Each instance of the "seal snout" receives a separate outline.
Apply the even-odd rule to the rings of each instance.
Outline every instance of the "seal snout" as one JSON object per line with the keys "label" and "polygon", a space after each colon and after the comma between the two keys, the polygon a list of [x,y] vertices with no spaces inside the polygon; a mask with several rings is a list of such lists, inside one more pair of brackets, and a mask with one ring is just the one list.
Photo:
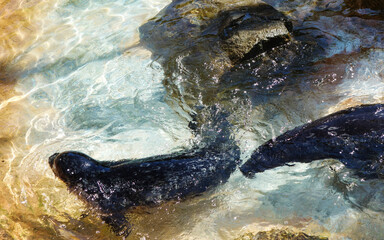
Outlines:
{"label": "seal snout", "polygon": [[55,153],[49,157],[49,164],[52,169],[54,162],[54,161],[59,154],[60,153]]}
{"label": "seal snout", "polygon": [[64,152],[60,153],[56,153],[50,156],[48,161],[51,168],[55,175],[62,180],[67,183],[72,181],[72,180],[76,178],[75,175],[81,170],[80,165],[81,167],[81,160],[77,159],[79,158],[76,153],[77,152]]}
{"label": "seal snout", "polygon": [[100,173],[105,172],[109,170],[109,168],[103,166],[97,161],[82,153],[78,152],[70,151],[66,151],[68,152],[56,153],[49,157],[49,163],[52,170],[56,176],[68,184],[72,184],[77,182],[81,179],[91,176],[95,176]]}

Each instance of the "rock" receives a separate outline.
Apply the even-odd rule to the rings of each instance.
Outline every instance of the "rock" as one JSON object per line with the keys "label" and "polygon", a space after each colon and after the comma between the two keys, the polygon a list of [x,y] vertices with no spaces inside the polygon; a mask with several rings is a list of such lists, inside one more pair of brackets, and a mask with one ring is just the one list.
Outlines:
{"label": "rock", "polygon": [[288,229],[273,229],[269,231],[262,231],[255,234],[251,233],[248,233],[241,236],[235,239],[236,240],[324,240],[329,238],[314,236],[310,236],[303,232],[294,232]]}
{"label": "rock", "polygon": [[[269,50],[274,46],[282,45],[290,39],[289,32],[292,31],[292,24],[286,17],[271,6],[259,0],[251,1],[238,1],[232,4],[227,0],[217,0],[213,1],[203,0],[188,1],[184,0],[175,0],[147,23],[140,27],[140,32],[141,42],[152,51],[155,56],[160,56],[164,58],[171,58],[175,54],[179,55],[182,52],[205,50],[204,53],[209,55],[213,51],[220,55],[227,53],[232,62],[237,62],[247,55],[256,54]],[[256,46],[257,51],[250,51]]]}
{"label": "rock", "polygon": [[355,10],[362,9],[368,9],[366,8],[373,10],[384,10],[384,1],[380,0],[345,0],[346,6],[350,8]]}
{"label": "rock", "polygon": [[[156,16],[140,28],[141,43],[152,52],[153,58],[162,63],[167,78],[164,84],[172,98],[184,98],[179,102],[184,102],[191,107],[198,105],[212,105],[217,96],[221,76],[237,64],[275,47],[286,43],[291,40],[292,23],[286,17],[271,6],[259,0],[245,0],[241,1],[217,0],[212,1],[204,0],[189,1],[185,0],[175,0]],[[182,76],[181,80],[176,78]]]}
{"label": "rock", "polygon": [[219,18],[222,19],[221,28],[219,32],[219,35],[221,39],[221,46],[227,53],[233,63],[237,63],[244,60],[252,58],[275,47],[285,44],[291,40],[290,33],[292,30],[292,23],[281,13],[269,5],[265,4],[260,4],[260,5],[249,7],[243,7],[225,12],[219,14]]}

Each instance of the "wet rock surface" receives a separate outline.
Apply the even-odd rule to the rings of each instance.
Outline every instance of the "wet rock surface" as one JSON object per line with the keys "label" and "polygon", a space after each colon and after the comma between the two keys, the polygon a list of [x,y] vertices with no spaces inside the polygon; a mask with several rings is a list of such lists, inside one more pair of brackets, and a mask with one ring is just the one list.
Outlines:
{"label": "wet rock surface", "polygon": [[236,240],[324,240],[329,239],[325,237],[315,236],[313,236],[309,235],[303,232],[295,232],[291,230],[287,229],[273,229],[269,231],[261,231],[255,234],[251,233],[248,233],[241,236],[235,239]]}
{"label": "wet rock surface", "polygon": [[153,58],[162,63],[167,76],[164,84],[172,98],[178,99],[193,108],[197,105],[210,105],[217,100],[217,95],[222,82],[221,77],[235,66],[277,47],[291,42],[292,23],[285,15],[262,1],[237,1],[233,3],[229,1],[208,1],[204,0],[194,1],[178,1],[173,2],[149,22],[140,27],[141,43],[152,51]]}
{"label": "wet rock surface", "polygon": [[284,44],[291,40],[290,32],[292,31],[292,24],[286,17],[271,6],[266,4],[260,4],[260,5],[248,7],[244,7],[220,13],[218,17],[222,19],[219,34],[221,41],[221,45],[223,49],[228,55],[232,62],[237,63],[254,57],[261,53],[262,53]]}
{"label": "wet rock surface", "polygon": [[[238,62],[246,56],[250,57],[265,51],[289,41],[289,32],[292,31],[292,24],[286,17],[271,6],[261,1],[241,1],[231,4],[226,4],[226,1],[209,1],[205,0],[193,1],[186,1],[178,0],[171,3],[149,22],[140,27],[141,41],[144,45],[152,51],[155,56],[160,56],[165,59],[171,59],[173,55],[179,55],[180,51],[192,53],[200,51],[207,55],[215,56],[215,54],[224,58],[229,57],[233,63]],[[258,47],[258,51],[251,51],[254,47]],[[210,50],[205,52],[200,50]]]}
{"label": "wet rock surface", "polygon": [[[350,59],[356,54],[364,55],[364,52],[373,47],[382,47],[383,33],[379,14],[360,14],[348,10],[348,1],[326,2],[322,3],[311,1],[306,8],[312,10],[289,16],[292,20],[276,9],[283,10],[287,13],[296,7],[304,7],[294,3],[278,2],[268,2],[271,6],[260,1],[241,1],[234,3],[223,0],[219,1],[174,1],[154,18],[140,28],[142,44],[153,52],[153,59],[162,63],[166,76],[164,83],[170,99],[189,111],[196,111],[198,106],[207,106],[220,102],[233,113],[239,107],[231,104],[235,98],[244,104],[250,103],[252,107],[264,103],[286,91],[290,90],[297,92],[299,87],[305,89],[324,83],[338,83],[345,75],[348,60],[343,64],[336,65],[331,63],[336,58]],[[353,38],[356,34],[360,39]],[[323,77],[327,72],[331,73]]]}

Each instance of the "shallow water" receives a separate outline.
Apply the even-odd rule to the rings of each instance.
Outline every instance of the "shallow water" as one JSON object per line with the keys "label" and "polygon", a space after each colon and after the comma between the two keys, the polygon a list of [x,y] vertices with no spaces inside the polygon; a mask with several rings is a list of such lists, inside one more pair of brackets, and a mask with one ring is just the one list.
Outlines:
{"label": "shallow water", "polygon": [[[123,158],[139,158],[174,152],[192,146],[194,138],[188,127],[191,118],[180,106],[177,100],[170,99],[163,84],[165,74],[161,64],[151,59],[151,53],[139,44],[139,27],[170,2],[160,1],[68,1],[62,0],[43,5],[37,1],[33,6],[20,4],[7,5],[10,13],[25,14],[18,34],[29,40],[13,46],[2,58],[3,66],[1,89],[0,172],[3,180],[0,184],[0,237],[6,239],[110,239],[115,237],[94,212],[67,190],[65,184],[55,177],[47,162],[49,156],[57,151],[72,150],[81,151],[99,160],[115,160]],[[258,174],[255,179],[245,179],[237,169],[226,184],[211,192],[180,202],[165,203],[157,207],[136,209],[128,215],[134,227],[129,239],[232,239],[248,231],[256,232],[276,227],[287,227],[336,239],[380,239],[384,237],[384,185],[382,180],[361,180],[336,160],[328,159],[307,164],[281,167]],[[246,102],[234,116],[234,134],[242,150],[242,159],[246,160],[257,146],[291,128],[344,108],[364,103],[384,102],[384,21],[374,12],[361,11],[356,13],[342,8],[342,1],[270,1],[272,5],[288,14],[294,21],[295,29],[301,34],[299,38],[316,37],[324,55],[313,63],[313,72],[291,73],[284,77],[297,79],[294,84],[281,87],[271,94],[267,90],[276,80],[272,74],[264,87],[247,86],[246,92],[235,95],[245,89],[235,89],[232,101]],[[7,40],[2,47],[11,45],[15,40]]]}

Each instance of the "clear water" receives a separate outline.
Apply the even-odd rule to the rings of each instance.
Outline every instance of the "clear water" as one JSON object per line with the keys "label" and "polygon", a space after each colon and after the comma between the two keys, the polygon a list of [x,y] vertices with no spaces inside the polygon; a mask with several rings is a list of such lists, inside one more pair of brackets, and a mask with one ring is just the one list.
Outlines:
{"label": "clear water", "polygon": [[[106,225],[74,195],[68,192],[65,185],[54,176],[47,162],[48,157],[57,151],[72,150],[81,151],[99,160],[111,160],[125,158],[138,158],[173,152],[190,147],[193,136],[188,128],[189,116],[166,98],[166,91],[163,85],[164,73],[160,64],[151,59],[151,53],[139,44],[138,28],[167,5],[169,1],[68,1],[62,0],[41,6],[42,2],[36,2],[33,9],[30,5],[19,5],[24,9],[34,11],[33,17],[26,17],[18,35],[30,40],[25,41],[8,54],[5,78],[14,78],[14,82],[2,83],[0,111],[2,127],[0,131],[1,157],[0,237],[6,239],[110,239],[115,238]],[[280,167],[257,175],[255,179],[246,179],[237,170],[227,183],[213,192],[177,203],[166,203],[154,208],[140,208],[128,214],[134,226],[130,239],[231,239],[249,231],[255,232],[276,227],[287,227],[336,239],[380,239],[384,237],[384,181],[358,179],[337,160],[328,159],[307,164],[297,164],[292,167]],[[358,17],[342,9],[341,1],[270,1],[272,5],[290,15],[297,29],[303,32],[309,31],[321,38],[327,57],[317,63],[318,71],[306,73],[299,85],[281,90],[278,96],[250,106],[243,115],[237,115],[239,124],[234,131],[242,150],[242,159],[247,159],[255,148],[267,140],[296,126],[338,110],[363,103],[384,102],[384,22],[363,11]],[[14,6],[7,6],[10,12],[16,11]],[[37,9],[44,9],[44,15]]]}

